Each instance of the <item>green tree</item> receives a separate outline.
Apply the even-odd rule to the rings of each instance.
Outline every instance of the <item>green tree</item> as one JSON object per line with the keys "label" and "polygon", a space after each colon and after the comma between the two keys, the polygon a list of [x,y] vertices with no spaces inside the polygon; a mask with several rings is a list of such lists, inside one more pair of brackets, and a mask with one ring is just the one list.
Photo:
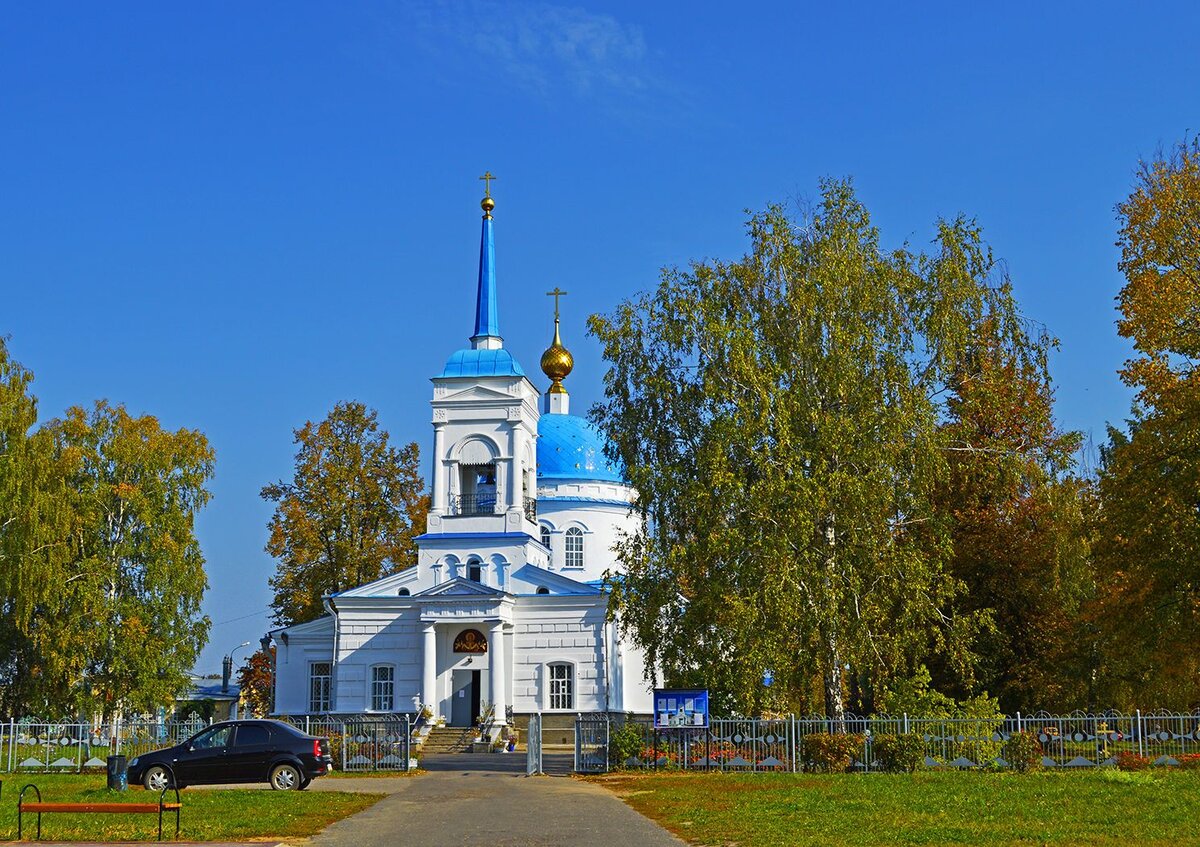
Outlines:
{"label": "green tree", "polygon": [[[776,206],[749,219],[751,253],[738,262],[694,263],[688,271],[666,270],[657,289],[590,321],[610,366],[605,378],[606,400],[592,412],[626,467],[648,522],[618,547],[628,575],[614,581],[613,611],[672,683],[707,683],[724,707],[753,712],[766,705],[811,708],[818,702],[836,719],[846,712],[846,667],[869,687],[914,672],[919,658],[936,649],[964,676],[975,659],[968,649],[978,619],[950,614],[960,587],[944,568],[950,542],[930,499],[946,468],[945,437],[939,426],[948,385],[967,343],[986,321],[1000,344],[1022,363],[1035,356],[1005,281],[993,285],[994,264],[976,226],[963,219],[940,222],[932,255],[886,250],[848,182],[828,181],[816,211],[799,225]],[[763,703],[760,677],[764,668],[774,669],[782,703]]]}
{"label": "green tree", "polygon": [[1141,165],[1132,194],[1118,206],[1120,267],[1127,280],[1119,296],[1119,332],[1134,343],[1135,355],[1119,372],[1124,383],[1138,390],[1127,434],[1110,427],[1110,441],[1101,458],[1098,563],[1102,578],[1094,614],[1106,648],[1100,672],[1113,700],[1124,704],[1186,707],[1200,705],[1200,658],[1194,646],[1200,642],[1200,281],[1200,138],[1193,137]]}
{"label": "green tree", "polygon": [[46,678],[71,689],[55,693],[54,702],[72,702],[81,712],[108,716],[127,711],[150,711],[188,686],[188,674],[206,640],[210,621],[199,612],[207,581],[202,553],[194,531],[194,518],[211,496],[205,487],[213,472],[214,454],[203,434],[190,430],[165,431],[153,416],[131,416],[124,408],[99,401],[89,411],[77,406],[46,426],[69,469],[70,559],[57,595],[56,614],[30,629]]}
{"label": "green tree", "polygon": [[280,481],[262,488],[262,497],[276,504],[266,551],[280,561],[272,578],[274,621],[282,626],[311,620],[323,614],[323,597],[379,578],[414,564],[416,548],[413,538],[422,530],[429,504],[419,466],[419,449],[415,441],[399,450],[390,446],[388,433],[378,428],[376,412],[357,402],[341,402],[319,423],[308,422],[294,433],[298,449],[292,482]]}
{"label": "green tree", "polygon": [[45,678],[29,637],[30,624],[42,618],[49,603],[57,598],[68,558],[66,488],[62,465],[48,433],[36,430],[37,400],[29,391],[34,375],[11,358],[4,340],[0,338],[0,613],[0,704],[9,715],[30,708],[44,710]]}

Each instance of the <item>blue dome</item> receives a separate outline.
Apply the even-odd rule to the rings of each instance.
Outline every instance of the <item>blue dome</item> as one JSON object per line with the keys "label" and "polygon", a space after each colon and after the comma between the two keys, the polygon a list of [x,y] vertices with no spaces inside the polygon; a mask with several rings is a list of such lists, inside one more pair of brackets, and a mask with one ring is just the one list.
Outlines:
{"label": "blue dome", "polygon": [[520,376],[526,375],[520,365],[506,349],[465,349],[454,352],[447,361],[439,377]]}
{"label": "blue dome", "polygon": [[604,454],[605,438],[587,419],[571,415],[557,414],[544,414],[539,419],[537,449],[537,474],[540,479],[579,479],[620,483],[624,483],[623,468],[619,463],[610,462]]}

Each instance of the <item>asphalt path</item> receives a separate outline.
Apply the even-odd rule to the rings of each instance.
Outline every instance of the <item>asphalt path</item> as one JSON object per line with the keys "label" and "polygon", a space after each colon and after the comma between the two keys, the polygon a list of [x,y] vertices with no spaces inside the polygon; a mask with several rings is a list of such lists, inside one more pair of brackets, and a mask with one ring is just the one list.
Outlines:
{"label": "asphalt path", "polygon": [[[561,776],[524,776],[524,756],[496,754],[451,754],[444,756],[426,756],[422,766],[429,772],[412,778],[368,781],[392,783],[387,787],[362,790],[391,790],[390,795],[369,809],[334,824],[308,841],[314,847],[551,847],[679,847],[684,843],[598,785]],[[340,778],[325,783],[348,783],[360,781]],[[547,757],[543,764],[553,768],[558,762]],[[360,790],[347,785],[343,790]]]}

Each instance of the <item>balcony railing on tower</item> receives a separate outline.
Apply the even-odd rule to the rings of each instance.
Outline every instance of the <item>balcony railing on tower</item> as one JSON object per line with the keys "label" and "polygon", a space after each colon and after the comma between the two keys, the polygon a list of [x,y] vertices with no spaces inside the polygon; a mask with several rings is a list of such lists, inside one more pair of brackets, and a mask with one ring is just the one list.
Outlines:
{"label": "balcony railing on tower", "polygon": [[451,495],[450,499],[451,513],[456,516],[487,515],[495,514],[497,510],[497,497],[494,491],[486,493],[459,495]]}
{"label": "balcony railing on tower", "polygon": [[[450,495],[450,508],[452,516],[490,515],[498,513],[499,502],[495,493],[482,493],[484,494]],[[536,497],[524,497],[523,502],[523,508],[526,518],[531,522],[536,522],[537,512]]]}

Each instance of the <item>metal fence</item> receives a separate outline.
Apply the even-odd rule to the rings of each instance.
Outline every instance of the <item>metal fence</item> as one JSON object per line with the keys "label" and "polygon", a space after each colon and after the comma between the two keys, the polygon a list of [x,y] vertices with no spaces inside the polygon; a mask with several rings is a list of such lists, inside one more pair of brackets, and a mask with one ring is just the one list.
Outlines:
{"label": "metal fence", "polygon": [[[1146,758],[1151,765],[1178,765],[1183,756],[1200,753],[1200,713],[1137,712],[1130,714],[1117,713],[1052,715],[1044,712],[1015,716],[936,718],[909,716],[846,717],[845,732],[861,737],[861,746],[852,757],[850,769],[865,772],[881,769],[874,752],[874,740],[884,735],[916,735],[924,746],[924,764],[928,767],[958,769],[1010,767],[1003,757],[1004,744],[1017,732],[1029,732],[1037,738],[1043,751],[1042,766],[1057,769],[1090,768],[1115,765],[1122,752]],[[671,768],[731,771],[800,771],[806,768],[805,737],[834,731],[839,728],[827,717],[812,716],[777,719],[711,719],[709,728],[655,729],[648,718],[602,714],[578,716],[576,723],[576,771],[595,773],[612,768]]]}
{"label": "metal fence", "polygon": [[349,772],[390,771],[406,771],[415,766],[411,758],[411,735],[414,719],[408,714],[323,716],[284,716],[279,718],[310,734],[329,738],[335,768]]}
{"label": "metal fence", "polygon": [[607,771],[610,742],[610,721],[607,715],[578,715],[576,723],[574,761],[574,771],[580,773],[601,773]]}
{"label": "metal fence", "polygon": [[[130,758],[154,750],[178,744],[205,728],[210,722],[194,716],[183,720],[124,719],[113,723],[46,721],[30,718],[0,723],[0,772],[29,771],[81,771],[87,768],[103,768],[109,755],[124,755]],[[310,734],[329,738],[335,768],[351,771],[408,770],[411,764],[410,751],[411,716],[404,714],[389,715],[305,716],[281,718]]]}
{"label": "metal fence", "polygon": [[90,767],[104,767],[107,756],[118,754],[132,757],[151,750],[176,744],[206,727],[208,723],[198,718],[183,720],[125,720],[101,725],[88,722],[49,721],[28,718],[0,724],[0,770],[10,772],[18,770],[77,771]]}

